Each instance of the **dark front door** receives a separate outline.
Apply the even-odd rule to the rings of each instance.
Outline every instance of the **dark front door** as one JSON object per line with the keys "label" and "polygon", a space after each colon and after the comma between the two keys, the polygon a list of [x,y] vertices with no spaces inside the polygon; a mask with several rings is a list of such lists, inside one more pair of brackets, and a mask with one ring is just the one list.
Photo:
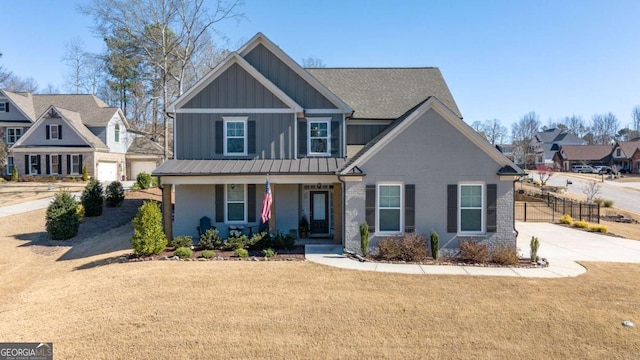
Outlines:
{"label": "dark front door", "polygon": [[328,193],[325,191],[312,191],[310,194],[310,232],[313,234],[328,234],[329,230],[328,211]]}

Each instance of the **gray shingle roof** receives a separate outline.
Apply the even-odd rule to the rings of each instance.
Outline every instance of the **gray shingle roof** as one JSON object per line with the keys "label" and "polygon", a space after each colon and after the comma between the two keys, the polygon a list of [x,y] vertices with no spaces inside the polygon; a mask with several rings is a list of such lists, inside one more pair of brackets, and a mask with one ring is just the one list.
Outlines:
{"label": "gray shingle roof", "polygon": [[93,146],[97,149],[102,150],[109,150],[107,146],[94,134],[84,125],[81,118],[79,113],[77,112],[58,107],[54,107],[61,115],[65,117],[72,126]]}
{"label": "gray shingle roof", "polygon": [[564,145],[585,145],[586,141],[571,133],[568,133],[558,128],[552,128],[536,133],[536,137],[540,142],[545,143],[558,143]]}
{"label": "gray shingle roof", "polygon": [[281,159],[227,160],[178,160],[174,159],[166,161],[152,172],[154,176],[183,175],[263,175],[269,174],[274,175],[279,175],[283,174],[290,175],[330,175],[334,174],[344,166],[345,160],[341,158],[326,158]]}
{"label": "gray shingle roof", "polygon": [[32,94],[34,109],[37,117],[51,105],[76,112],[80,114],[82,119],[82,123],[88,126],[106,126],[118,109],[117,107],[110,107],[105,103],[94,95],[80,94]]}
{"label": "gray shingle roof", "polygon": [[144,155],[153,155],[162,156],[164,155],[164,151],[163,147],[144,136],[136,136],[132,142],[127,151],[128,156],[129,155],[139,154]]}
{"label": "gray shingle roof", "polygon": [[353,118],[368,119],[396,119],[415,106],[431,96],[435,97],[459,117],[462,117],[459,110],[439,69],[434,67],[426,67],[422,68],[307,68],[306,70],[330,90],[355,110]]}

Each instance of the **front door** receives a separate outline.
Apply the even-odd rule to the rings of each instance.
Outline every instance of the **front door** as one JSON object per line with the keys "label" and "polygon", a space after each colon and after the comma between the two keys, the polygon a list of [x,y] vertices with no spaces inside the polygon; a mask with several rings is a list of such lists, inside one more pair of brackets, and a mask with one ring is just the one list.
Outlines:
{"label": "front door", "polygon": [[313,234],[329,234],[328,208],[328,192],[324,191],[311,191],[310,194],[310,231]]}

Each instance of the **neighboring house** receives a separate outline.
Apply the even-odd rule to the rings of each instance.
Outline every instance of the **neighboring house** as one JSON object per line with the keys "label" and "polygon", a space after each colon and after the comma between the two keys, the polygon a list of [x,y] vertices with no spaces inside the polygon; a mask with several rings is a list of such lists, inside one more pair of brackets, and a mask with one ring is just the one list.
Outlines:
{"label": "neighboring house", "polygon": [[[433,230],[438,231],[444,251],[456,251],[462,238],[515,245],[513,214],[514,206],[514,181],[525,173],[464,122],[438,68],[330,68],[304,69],[260,32],[240,49],[230,55],[168,108],[175,113],[175,158],[162,164],[152,174],[162,176],[165,230],[168,236],[196,235],[200,217],[209,216],[224,237],[232,225],[255,229],[260,221],[260,210],[266,179],[270,181],[273,200],[269,225],[271,231],[297,234],[302,215],[309,219],[311,236],[329,238],[353,251],[360,249],[359,223],[368,222],[373,246],[382,238],[415,231],[427,235]],[[171,215],[171,192],[175,191],[174,221]]]}
{"label": "neighboring house", "polygon": [[[144,172],[149,174],[164,161],[164,149],[161,145],[149,138],[149,135],[131,129],[130,132],[136,135],[128,149],[126,155],[126,177],[132,180],[136,179],[138,174]],[[172,158],[172,154],[170,151],[167,157]]]}
{"label": "neighboring house", "polygon": [[557,167],[563,171],[571,171],[573,165],[589,165],[593,166],[606,165],[611,165],[611,152],[612,146],[608,145],[563,145],[555,154],[553,160]]}
{"label": "neighboring house", "polygon": [[121,180],[125,175],[125,155],[134,137],[128,131],[129,126],[123,112],[118,108],[109,106],[93,95],[69,94],[61,95],[18,93],[0,90],[0,102],[5,102],[0,113],[0,135],[4,136],[9,147],[8,166],[3,170],[5,174],[10,175],[14,164],[20,175],[67,177],[82,175],[82,167],[86,166],[90,176],[102,181]]}
{"label": "neighboring house", "polygon": [[619,170],[632,173],[640,173],[640,138],[636,138],[631,141],[619,141],[614,145],[611,153],[612,165],[617,166]]}
{"label": "neighboring house", "polygon": [[496,144],[495,147],[502,153],[511,161],[515,163],[519,163],[515,160],[519,160],[521,159],[517,159],[517,150],[516,152],[517,147],[515,145],[511,144]]}
{"label": "neighboring house", "polygon": [[541,164],[552,165],[555,153],[564,145],[587,145],[586,141],[571,133],[564,129],[552,128],[539,132],[537,132],[531,142],[532,149],[535,155],[535,164],[537,165]]}

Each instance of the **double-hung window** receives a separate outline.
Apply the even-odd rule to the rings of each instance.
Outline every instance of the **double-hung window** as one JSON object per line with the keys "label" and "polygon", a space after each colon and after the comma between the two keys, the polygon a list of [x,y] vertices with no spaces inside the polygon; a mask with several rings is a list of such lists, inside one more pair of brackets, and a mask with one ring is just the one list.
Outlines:
{"label": "double-hung window", "polygon": [[119,124],[117,124],[115,125],[114,134],[114,141],[117,143],[119,143],[120,139],[120,128]]}
{"label": "double-hung window", "polygon": [[402,184],[377,184],[377,191],[378,196],[377,201],[377,217],[378,219],[376,232],[383,233],[400,233],[402,228],[403,221],[402,216],[403,213],[402,208],[403,204],[402,199],[403,188]]}
{"label": "double-hung window", "polygon": [[5,102],[0,102],[0,112],[6,112],[7,107]]}
{"label": "double-hung window", "polygon": [[39,158],[37,155],[29,155],[29,174],[32,175],[37,175],[39,172],[40,165]]}
{"label": "double-hung window", "polygon": [[247,117],[224,117],[224,155],[247,155]]}
{"label": "double-hung window", "polygon": [[71,155],[71,164],[70,166],[71,174],[80,174],[81,169],[80,168],[80,155],[76,155]]}
{"label": "double-hung window", "polygon": [[57,125],[53,125],[49,127],[50,131],[50,139],[59,139],[59,128]]}
{"label": "double-hung window", "polygon": [[484,184],[459,184],[459,218],[459,229],[460,233],[484,233],[484,202]]}
{"label": "double-hung window", "polygon": [[13,172],[14,160],[13,156],[8,156],[7,159],[7,163],[6,174],[8,175],[12,175]]}
{"label": "double-hung window", "polygon": [[47,155],[49,156],[50,166],[50,174],[55,175],[61,174],[60,170],[60,166],[59,159],[60,159],[59,155]]}
{"label": "double-hung window", "polygon": [[13,144],[17,141],[19,140],[23,133],[23,129],[21,128],[7,128],[6,135],[6,140],[7,144]]}
{"label": "double-hung window", "polygon": [[226,187],[226,217],[225,221],[231,223],[241,223],[246,222],[246,185],[242,184],[228,184]]}
{"label": "double-hung window", "polygon": [[309,129],[308,138],[308,153],[311,155],[330,155],[330,120],[310,120],[308,128]]}

